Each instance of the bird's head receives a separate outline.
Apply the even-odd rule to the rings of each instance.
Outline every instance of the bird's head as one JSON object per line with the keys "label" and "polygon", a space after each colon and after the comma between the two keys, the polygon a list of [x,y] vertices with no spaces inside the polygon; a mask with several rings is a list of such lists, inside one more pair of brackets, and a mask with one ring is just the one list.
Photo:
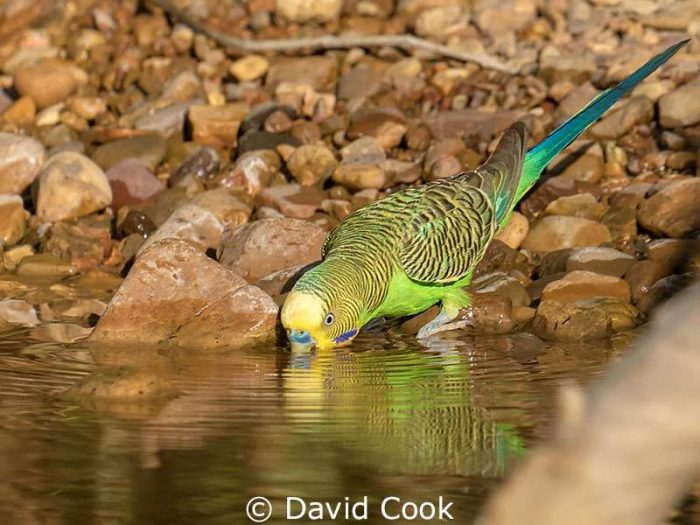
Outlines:
{"label": "bird's head", "polygon": [[293,346],[315,346],[319,348],[330,348],[349,344],[358,333],[361,326],[360,319],[361,303],[358,297],[353,297],[352,291],[339,287],[340,281],[333,278],[335,273],[329,265],[320,264],[305,274],[296,284],[287,297],[281,311],[281,321]]}

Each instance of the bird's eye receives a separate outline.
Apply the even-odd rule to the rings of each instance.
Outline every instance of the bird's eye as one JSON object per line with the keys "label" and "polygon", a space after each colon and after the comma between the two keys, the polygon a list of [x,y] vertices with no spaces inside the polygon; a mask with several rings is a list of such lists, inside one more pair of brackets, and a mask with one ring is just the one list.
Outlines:
{"label": "bird's eye", "polygon": [[334,315],[332,313],[328,313],[324,320],[325,325],[328,326],[332,325],[334,323],[335,319]]}

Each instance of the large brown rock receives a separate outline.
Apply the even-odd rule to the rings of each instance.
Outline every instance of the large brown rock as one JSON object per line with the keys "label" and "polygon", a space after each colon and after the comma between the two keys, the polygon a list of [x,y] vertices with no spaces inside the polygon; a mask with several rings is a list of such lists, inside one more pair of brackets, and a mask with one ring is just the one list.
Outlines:
{"label": "large brown rock", "polygon": [[695,231],[700,229],[700,178],[692,178],[668,184],[661,190],[642,202],[639,207],[637,215],[639,223],[648,230],[658,235],[678,238],[683,237]]}
{"label": "large brown rock", "polygon": [[603,243],[611,241],[611,236],[607,227],[600,223],[584,218],[553,215],[541,218],[531,227],[522,247],[530,251],[539,252],[548,252],[568,248],[590,246],[598,246]]}
{"label": "large brown rock", "polygon": [[537,310],[536,315],[532,322],[533,329],[537,335],[545,339],[562,340],[584,340],[611,336],[615,333],[632,329],[641,324],[642,316],[633,306],[626,302],[617,299],[597,298],[565,303],[554,301],[542,301]]}
{"label": "large brown rock", "polygon": [[43,167],[39,175],[39,188],[36,202],[37,214],[42,221],[53,222],[81,217],[104,208],[112,202],[112,192],[107,178],[101,168],[89,159],[79,153],[67,151],[52,156]]}
{"label": "large brown rock", "polygon": [[257,221],[237,228],[229,229],[224,232],[218,258],[223,265],[231,269],[249,282],[254,282],[272,273],[292,266],[308,264],[321,259],[321,248],[326,236],[326,231],[318,225],[300,220],[284,218],[271,218]]}
{"label": "large brown rock", "polygon": [[247,284],[245,280],[202,253],[188,242],[177,240],[167,240],[153,245],[137,259],[127,277],[111,301],[90,338],[91,342],[103,344],[116,343],[123,344],[128,343],[151,344],[163,343],[190,348],[233,348],[273,341],[278,307],[269,296],[260,290]]}
{"label": "large brown rock", "polygon": [[31,138],[8,133],[0,133],[0,194],[20,194],[32,183],[39,172],[45,160],[45,151],[41,143]]}

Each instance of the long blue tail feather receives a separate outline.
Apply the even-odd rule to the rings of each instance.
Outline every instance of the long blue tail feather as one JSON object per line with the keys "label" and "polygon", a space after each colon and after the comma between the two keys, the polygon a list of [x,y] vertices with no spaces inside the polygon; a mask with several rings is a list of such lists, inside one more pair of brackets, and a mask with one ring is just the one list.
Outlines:
{"label": "long blue tail feather", "polygon": [[544,140],[528,151],[525,157],[522,174],[517,193],[518,200],[532,187],[551,160],[570,144],[606,111],[633,88],[667,61],[682,47],[690,40],[686,39],[670,47],[665,51],[654,57],[617,85],[602,92],[587,105],[555,130]]}

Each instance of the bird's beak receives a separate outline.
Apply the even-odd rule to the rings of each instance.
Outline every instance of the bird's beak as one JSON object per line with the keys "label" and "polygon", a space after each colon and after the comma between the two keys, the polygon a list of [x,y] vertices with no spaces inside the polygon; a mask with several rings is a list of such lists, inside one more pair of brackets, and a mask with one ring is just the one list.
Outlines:
{"label": "bird's beak", "polygon": [[293,350],[307,350],[314,346],[315,346],[315,341],[308,331],[301,330],[287,330],[287,336],[291,344]]}

